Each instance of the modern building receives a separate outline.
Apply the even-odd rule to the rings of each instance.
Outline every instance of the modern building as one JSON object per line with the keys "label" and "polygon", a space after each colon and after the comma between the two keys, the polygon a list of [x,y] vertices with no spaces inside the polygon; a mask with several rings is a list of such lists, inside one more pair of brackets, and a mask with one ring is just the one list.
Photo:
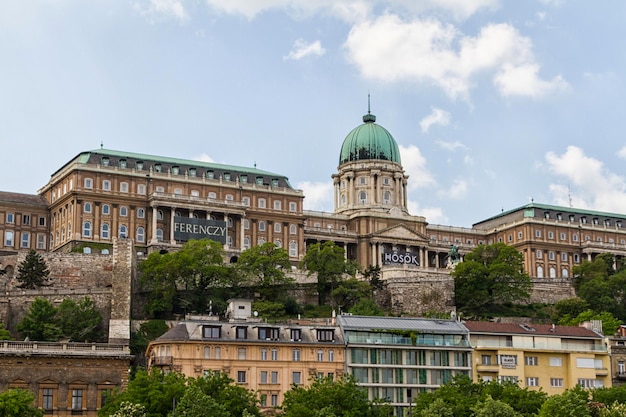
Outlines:
{"label": "modern building", "polygon": [[68,416],[81,416],[96,417],[98,411],[104,404],[108,395],[115,390],[123,389],[127,386],[132,356],[127,345],[9,341],[0,341],[0,391],[13,388],[19,388],[31,391],[35,398],[35,405],[49,415],[64,417]]}
{"label": "modern building", "polygon": [[611,358],[611,373],[613,386],[617,386],[626,384],[626,325],[621,325],[618,329],[615,335],[608,338],[609,346],[609,350]]}
{"label": "modern building", "polygon": [[579,385],[586,388],[612,387],[611,369],[611,359],[603,336],[597,332],[584,327],[549,325],[465,321],[464,325],[469,330],[473,356],[472,366],[473,380],[491,380],[516,382],[522,387],[533,389],[540,389],[549,394],[560,394],[565,390]]}
{"label": "modern building", "polygon": [[259,319],[237,320],[222,322],[206,317],[191,317],[150,343],[147,351],[148,367],[176,371],[191,377],[199,377],[210,371],[224,372],[238,384],[258,394],[261,407],[267,410],[282,404],[284,393],[294,385],[307,386],[313,378],[342,376],[344,372],[344,343],[340,329],[330,322],[312,323],[270,324]]}
{"label": "modern building", "polygon": [[471,352],[468,331],[460,321],[419,318],[375,317],[342,315],[337,317],[346,344],[345,365],[347,373],[354,376],[359,385],[367,389],[369,400],[380,398],[387,400],[394,407],[394,416],[410,416],[410,404],[420,392],[431,391],[448,382],[457,374],[471,375]]}

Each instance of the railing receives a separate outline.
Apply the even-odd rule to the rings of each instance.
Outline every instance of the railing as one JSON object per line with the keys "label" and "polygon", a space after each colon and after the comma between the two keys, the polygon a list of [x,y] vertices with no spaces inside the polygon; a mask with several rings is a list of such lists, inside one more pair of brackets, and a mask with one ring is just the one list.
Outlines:
{"label": "railing", "polygon": [[417,338],[414,343],[410,337],[392,334],[387,334],[385,335],[347,335],[347,339],[348,343],[370,344],[375,345],[410,345],[418,346],[467,347],[471,346],[467,340],[453,341],[440,341],[433,338]]}
{"label": "railing", "polygon": [[128,345],[118,345],[91,343],[57,342],[39,342],[17,341],[0,341],[0,353],[21,353],[44,354],[83,355],[91,354],[99,356],[114,355],[130,355],[130,350]]}
{"label": "railing", "polygon": [[151,358],[151,362],[153,366],[173,365],[173,360],[172,356],[156,356]]}

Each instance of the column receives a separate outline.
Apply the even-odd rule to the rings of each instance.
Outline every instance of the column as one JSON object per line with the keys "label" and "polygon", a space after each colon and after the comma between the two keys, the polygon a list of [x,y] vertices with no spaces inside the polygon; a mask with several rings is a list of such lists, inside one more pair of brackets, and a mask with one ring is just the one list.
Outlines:
{"label": "column", "polygon": [[244,245],[245,233],[243,225],[244,221],[244,217],[242,216],[240,217],[239,226],[240,238],[239,247],[242,252],[244,249]]}
{"label": "column", "polygon": [[226,213],[224,213],[224,219],[223,219],[226,224],[226,242],[224,245],[224,249],[226,250],[230,249],[230,245],[228,243],[228,214]]}
{"label": "column", "polygon": [[174,245],[176,242],[174,236],[174,225],[175,209],[172,207],[170,207],[170,243]]}
{"label": "column", "polygon": [[157,224],[158,212],[157,207],[152,207],[152,216],[151,237],[151,244],[156,244],[157,242]]}

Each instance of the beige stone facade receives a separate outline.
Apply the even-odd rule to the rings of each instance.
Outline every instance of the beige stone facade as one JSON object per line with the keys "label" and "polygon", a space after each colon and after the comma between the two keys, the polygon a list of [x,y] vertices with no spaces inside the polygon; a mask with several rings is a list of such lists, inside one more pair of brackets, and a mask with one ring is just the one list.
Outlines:
{"label": "beige stone facade", "polygon": [[210,371],[224,372],[239,385],[257,393],[262,409],[268,410],[281,404],[285,394],[294,384],[304,386],[310,384],[312,378],[325,377],[340,377],[344,371],[344,349],[343,338],[337,326],[322,322],[317,324],[270,324],[260,321],[239,320],[228,322],[221,322],[204,317],[199,317],[178,324],[158,339],[150,343],[147,352],[150,368],[177,371],[191,377],[199,377]]}

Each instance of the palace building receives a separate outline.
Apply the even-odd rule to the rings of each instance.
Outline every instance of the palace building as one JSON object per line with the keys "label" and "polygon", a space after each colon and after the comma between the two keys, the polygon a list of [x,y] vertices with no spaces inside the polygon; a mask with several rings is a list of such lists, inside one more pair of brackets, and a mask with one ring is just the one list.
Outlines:
{"label": "palace building", "polygon": [[[420,294],[410,293],[416,282],[438,287],[437,292],[444,294],[453,293],[448,269],[477,245],[501,242],[514,246],[523,254],[526,271],[535,282],[534,301],[552,302],[573,295],[570,280],[572,268],[585,259],[592,260],[596,254],[611,253],[619,258],[626,255],[626,214],[609,213],[532,203],[478,221],[471,228],[430,224],[424,216],[409,214],[407,207],[407,176],[403,168],[397,142],[369,111],[360,125],[350,131],[339,148],[338,171],[332,174],[334,209],[332,213],[303,210],[304,193],[292,186],[285,175],[251,168],[104,149],[81,152],[57,170],[36,195],[0,192],[0,250],[9,252],[30,249],[59,252],[109,253],[113,238],[131,238],[138,256],[154,251],[174,250],[191,238],[208,238],[222,242],[230,260],[234,262],[242,251],[265,242],[272,242],[287,250],[294,267],[305,254],[307,245],[330,240],[345,248],[347,258],[357,262],[364,268],[379,264],[383,278],[398,288],[391,302],[397,311],[420,312],[407,305]],[[453,309],[453,300],[446,294],[440,308]]]}

